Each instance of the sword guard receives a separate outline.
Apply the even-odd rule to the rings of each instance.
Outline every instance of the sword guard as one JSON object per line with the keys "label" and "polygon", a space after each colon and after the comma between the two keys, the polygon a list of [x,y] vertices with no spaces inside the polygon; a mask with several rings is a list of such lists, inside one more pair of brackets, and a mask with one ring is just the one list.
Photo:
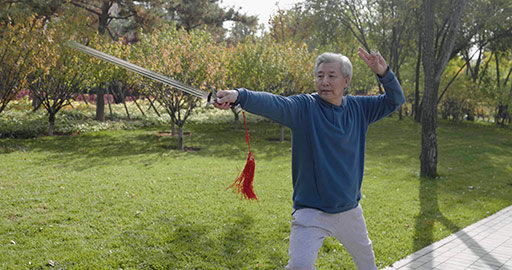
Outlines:
{"label": "sword guard", "polygon": [[241,105],[240,104],[236,104],[236,105],[233,103],[229,104],[231,105],[231,109],[237,114],[241,111],[242,111]]}
{"label": "sword guard", "polygon": [[212,88],[212,91],[208,94],[207,99],[207,103],[206,105],[207,107],[211,105],[217,101],[217,96],[215,88]]}

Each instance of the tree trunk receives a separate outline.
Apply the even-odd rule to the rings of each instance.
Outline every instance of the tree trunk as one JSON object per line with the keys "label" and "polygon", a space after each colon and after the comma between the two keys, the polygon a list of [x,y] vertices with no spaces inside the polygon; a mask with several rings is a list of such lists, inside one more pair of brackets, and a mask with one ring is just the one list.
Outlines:
{"label": "tree trunk", "polygon": [[436,130],[437,128],[437,112],[439,84],[443,73],[448,63],[451,52],[454,46],[460,20],[461,20],[464,4],[464,0],[458,0],[454,1],[452,9],[447,11],[444,15],[448,18],[448,25],[445,32],[436,34],[446,36],[446,40],[442,39],[441,43],[436,43],[436,35],[435,30],[438,29],[435,24],[435,6],[438,1],[430,0],[424,0],[422,4],[423,16],[422,20],[423,34],[422,38],[423,54],[424,82],[424,94],[422,102],[421,125],[422,123],[422,148],[420,156],[421,169],[419,174],[423,177],[428,177],[432,178],[437,176],[437,163],[438,159],[437,138]]}
{"label": "tree trunk", "polygon": [[178,130],[178,146],[179,150],[183,151],[184,150],[183,137],[183,126],[181,125],[179,125]]}
{"label": "tree trunk", "polygon": [[281,123],[280,126],[280,142],[284,142],[284,127]]}
{"label": "tree trunk", "polygon": [[420,34],[418,50],[418,56],[416,64],[415,88],[415,96],[413,109],[414,117],[414,121],[419,123],[421,119],[420,95],[419,87],[420,83],[421,60],[422,54],[422,47],[421,32]]}
{"label": "tree trunk", "polygon": [[146,95],[147,98],[150,103],[150,107],[149,109],[148,107],[148,112],[150,109],[151,108],[153,108],[153,109],[159,118],[160,117],[161,117],[160,113],[159,113],[154,104],[149,95]]}
{"label": "tree trunk", "polygon": [[34,112],[35,111],[41,106],[41,102],[39,98],[35,95],[33,94],[32,106]]}
{"label": "tree trunk", "polygon": [[420,175],[423,177],[435,177],[437,174],[437,136],[436,132],[437,124],[437,109],[438,83],[435,82],[435,64],[436,60],[435,53],[435,37],[434,28],[435,24],[434,17],[435,4],[425,0],[423,2],[423,37],[421,46],[423,46],[424,88],[424,93],[422,105],[421,119],[422,127],[422,135],[421,139],[422,145],[420,157],[421,168]]}
{"label": "tree trunk", "polygon": [[437,142],[437,135],[436,131],[437,127],[437,89],[433,82],[429,83],[427,81],[427,76],[425,76],[425,93],[423,100],[421,116],[422,130],[422,148],[420,157],[421,163],[421,170],[420,175],[423,177],[430,177],[432,178],[437,176],[437,159],[438,155]]}
{"label": "tree trunk", "polygon": [[495,54],[496,71],[497,87],[499,88],[501,86],[500,79],[500,75],[499,58],[499,54],[497,51]]}
{"label": "tree trunk", "polygon": [[108,25],[109,19],[110,18],[109,11],[113,3],[111,2],[113,1],[103,1],[103,4],[101,8],[101,12],[98,17],[99,20],[98,25],[98,32],[103,36],[108,29]]}
{"label": "tree trunk", "polygon": [[80,94],[83,100],[86,104],[87,105],[89,105],[88,101],[87,100],[87,99],[83,93],[82,91]]}
{"label": "tree trunk", "polygon": [[126,99],[124,95],[124,91],[123,86],[122,86],[120,81],[116,80],[115,81],[115,89],[120,96],[127,115],[128,120],[131,120],[130,114],[128,108],[126,104]]}
{"label": "tree trunk", "polygon": [[174,122],[174,121],[171,120],[171,133],[174,137],[177,133],[176,130],[176,126]]}
{"label": "tree trunk", "polygon": [[48,134],[49,136],[53,136],[54,131],[55,119],[55,113],[49,113],[49,129]]}
{"label": "tree trunk", "polygon": [[142,114],[144,117],[145,115],[145,114],[143,110],[137,102],[137,100],[136,102],[137,97],[135,97],[132,99],[134,103]]}
{"label": "tree trunk", "polygon": [[111,105],[110,98],[110,93],[109,88],[111,87],[107,84],[106,83],[107,96],[107,100],[110,114],[110,118],[112,122],[114,119]]}
{"label": "tree trunk", "polygon": [[233,126],[235,130],[238,130],[240,126],[239,113],[240,112],[238,112],[234,109],[232,109],[232,111],[234,115],[234,119]]}
{"label": "tree trunk", "polygon": [[101,87],[97,87],[96,90],[97,99],[96,102],[96,120],[103,122],[105,121],[104,110],[105,105],[104,100],[104,89]]}

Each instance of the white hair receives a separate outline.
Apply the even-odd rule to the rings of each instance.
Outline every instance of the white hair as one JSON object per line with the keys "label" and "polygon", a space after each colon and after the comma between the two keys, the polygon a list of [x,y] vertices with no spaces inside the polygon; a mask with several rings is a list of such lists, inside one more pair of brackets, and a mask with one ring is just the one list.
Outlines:
{"label": "white hair", "polygon": [[[315,62],[314,71],[314,75],[316,78],[320,64],[325,63],[340,63],[341,69],[342,75],[343,73],[344,78],[350,78],[349,84],[351,80],[352,76],[352,66],[351,62],[348,57],[344,56],[345,55],[329,52],[325,52],[317,57]],[[347,85],[347,89],[348,87],[349,85]]]}

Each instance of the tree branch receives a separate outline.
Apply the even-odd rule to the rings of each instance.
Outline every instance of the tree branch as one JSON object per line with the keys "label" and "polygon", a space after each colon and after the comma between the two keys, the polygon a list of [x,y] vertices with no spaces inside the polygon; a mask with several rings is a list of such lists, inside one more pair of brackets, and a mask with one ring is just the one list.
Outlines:
{"label": "tree branch", "polygon": [[461,17],[463,13],[464,5],[465,4],[463,0],[456,0],[453,7],[453,12],[450,16],[450,22],[448,27],[447,36],[446,42],[439,48],[440,52],[439,56],[436,60],[436,71],[434,77],[436,81],[440,81],[440,78],[449,60],[450,55],[457,36],[456,34],[459,27]]}
{"label": "tree branch", "polygon": [[[75,6],[86,10],[99,16],[101,15],[101,13],[97,11],[86,6],[85,4],[79,3],[72,1],[70,3]],[[96,7],[96,8],[100,9],[97,7]]]}
{"label": "tree branch", "polygon": [[464,64],[458,71],[446,86],[437,101],[437,103],[438,105],[444,95],[448,89],[449,87],[457,77],[467,64],[467,62],[464,63]]}

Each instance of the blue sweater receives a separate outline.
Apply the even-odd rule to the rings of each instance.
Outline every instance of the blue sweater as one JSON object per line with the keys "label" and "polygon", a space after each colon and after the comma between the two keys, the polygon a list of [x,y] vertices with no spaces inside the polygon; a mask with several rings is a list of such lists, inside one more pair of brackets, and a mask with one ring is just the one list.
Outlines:
{"label": "blue sweater", "polygon": [[294,209],[309,208],[314,208],[330,213],[337,213],[346,211],[356,207],[361,197],[361,187],[364,169],[365,149],[365,140],[369,124],[374,122],[390,114],[398,108],[406,101],[402,89],[393,72],[389,70],[385,76],[379,79],[385,90],[385,95],[373,96],[355,96],[347,95],[343,97],[341,106],[336,106],[323,100],[316,94],[302,94],[289,97],[285,97],[264,92],[256,92],[243,89],[239,89],[239,96],[237,101],[246,111],[272,119],[290,128],[292,132],[292,161],[293,205]]}

